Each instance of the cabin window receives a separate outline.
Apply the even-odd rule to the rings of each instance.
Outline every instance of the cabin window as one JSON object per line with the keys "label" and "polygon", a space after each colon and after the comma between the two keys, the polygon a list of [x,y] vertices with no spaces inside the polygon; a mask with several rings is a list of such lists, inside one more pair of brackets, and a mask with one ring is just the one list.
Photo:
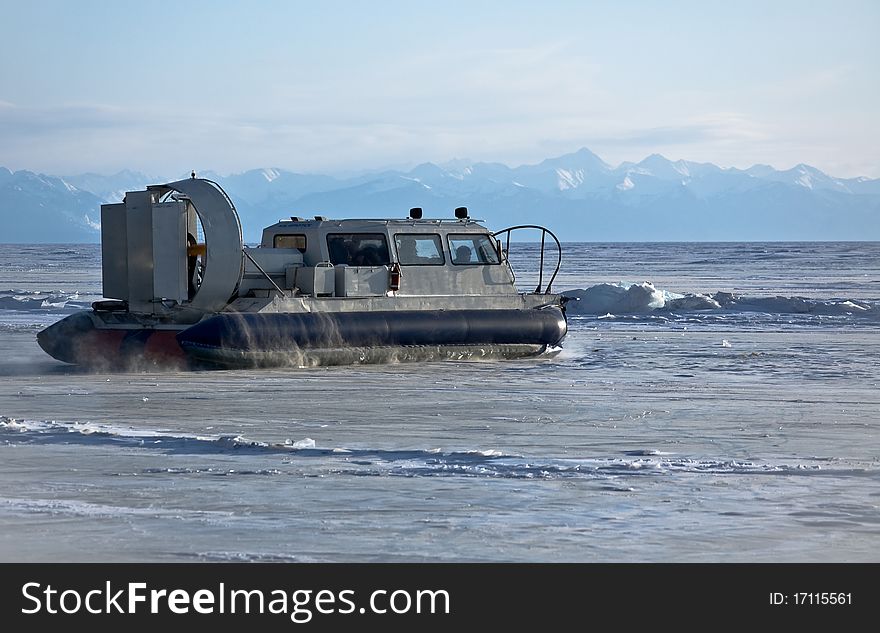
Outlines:
{"label": "cabin window", "polygon": [[403,266],[414,265],[441,265],[445,264],[440,236],[429,234],[409,234],[405,233],[395,235],[395,242],[399,264]]}
{"label": "cabin window", "polygon": [[448,238],[452,263],[456,265],[499,264],[499,258],[493,242],[487,234],[464,234],[454,235],[450,234]]}
{"label": "cabin window", "polygon": [[390,264],[389,252],[385,235],[361,233],[362,234],[327,234],[327,240],[330,262],[335,265],[364,266],[378,266]]}
{"label": "cabin window", "polygon": [[276,248],[282,248],[297,249],[304,253],[306,249],[307,240],[305,235],[301,234],[276,234],[273,239],[273,246]]}

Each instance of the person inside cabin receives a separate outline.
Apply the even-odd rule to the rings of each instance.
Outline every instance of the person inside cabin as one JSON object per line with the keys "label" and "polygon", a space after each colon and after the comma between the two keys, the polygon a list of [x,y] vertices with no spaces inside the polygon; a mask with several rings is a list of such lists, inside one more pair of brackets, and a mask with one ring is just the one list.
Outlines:
{"label": "person inside cabin", "polygon": [[365,266],[379,266],[382,262],[378,247],[373,246],[362,246],[358,251],[353,258],[354,265]]}
{"label": "person inside cabin", "polygon": [[418,264],[422,258],[418,255],[415,238],[405,236],[397,238],[398,250],[398,258],[400,263],[406,265]]}
{"label": "person inside cabin", "polygon": [[462,245],[457,248],[455,252],[454,263],[457,264],[467,264],[473,262],[472,251],[467,245]]}

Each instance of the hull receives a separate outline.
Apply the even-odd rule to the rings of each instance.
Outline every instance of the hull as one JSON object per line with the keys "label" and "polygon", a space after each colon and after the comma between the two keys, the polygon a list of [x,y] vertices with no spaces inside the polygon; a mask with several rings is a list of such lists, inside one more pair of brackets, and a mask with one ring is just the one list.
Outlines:
{"label": "hull", "polygon": [[422,310],[355,312],[263,313],[221,313],[207,318],[194,325],[162,330],[131,324],[106,324],[89,312],[77,313],[41,332],[37,339],[46,352],[64,362],[93,366],[134,367],[147,365],[244,367],[253,366],[299,366],[394,362],[418,360],[516,358],[541,354],[556,349],[567,332],[564,313],[559,307],[551,306],[541,309],[480,310]]}
{"label": "hull", "polygon": [[68,363],[96,368],[119,369],[131,369],[157,367],[185,367],[189,365],[189,360],[177,341],[176,336],[180,329],[158,329],[146,327],[119,327],[107,326],[90,311],[81,311],[70,316],[37,333],[37,340],[42,349],[56,359]]}

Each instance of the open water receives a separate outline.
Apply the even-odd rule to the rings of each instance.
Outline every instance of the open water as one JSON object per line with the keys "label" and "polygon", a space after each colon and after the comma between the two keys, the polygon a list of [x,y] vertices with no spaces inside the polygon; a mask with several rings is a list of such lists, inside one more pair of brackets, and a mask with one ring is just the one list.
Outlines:
{"label": "open water", "polygon": [[[191,372],[92,373],[52,360],[35,343],[38,330],[102,297],[98,245],[0,245],[0,561],[276,561],[747,562],[880,561],[880,243],[633,244],[565,244],[562,270],[553,287],[569,294],[569,333],[558,356],[530,360]],[[517,271],[535,267],[537,247],[514,244],[512,258]],[[538,277],[521,271],[520,286],[533,289]]]}

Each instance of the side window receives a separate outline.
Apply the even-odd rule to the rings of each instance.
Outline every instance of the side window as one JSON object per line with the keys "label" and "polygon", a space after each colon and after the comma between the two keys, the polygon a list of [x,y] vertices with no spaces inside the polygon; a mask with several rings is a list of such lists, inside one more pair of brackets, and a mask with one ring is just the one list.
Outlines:
{"label": "side window", "polygon": [[452,263],[458,265],[499,264],[498,254],[492,241],[487,234],[460,234],[456,235],[450,234],[448,238]]}
{"label": "side window", "polygon": [[307,245],[306,236],[302,234],[275,234],[273,241],[273,246],[276,248],[284,248],[297,249],[304,253]]}
{"label": "side window", "polygon": [[436,235],[408,234],[395,234],[395,244],[397,252],[398,262],[402,265],[441,265],[445,264],[440,236]]}
{"label": "side window", "polygon": [[330,262],[335,265],[343,264],[353,266],[378,266],[390,264],[390,260],[386,237],[382,234],[340,234],[327,234],[327,240]]}

